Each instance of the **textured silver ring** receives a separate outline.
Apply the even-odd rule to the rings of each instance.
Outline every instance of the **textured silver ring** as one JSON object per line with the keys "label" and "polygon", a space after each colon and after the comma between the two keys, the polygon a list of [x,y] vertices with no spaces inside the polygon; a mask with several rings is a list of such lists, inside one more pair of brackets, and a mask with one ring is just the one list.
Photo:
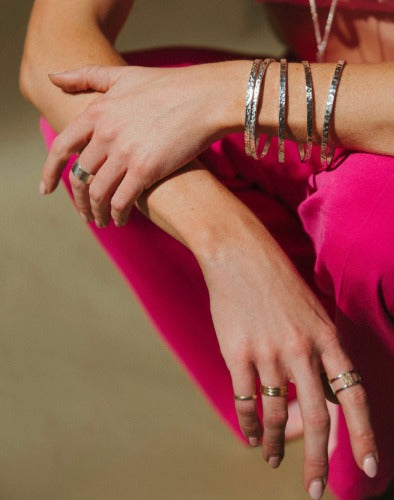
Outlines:
{"label": "textured silver ring", "polygon": [[94,174],[90,174],[90,173],[83,170],[77,159],[77,161],[74,164],[71,170],[72,170],[73,175],[79,180],[86,184],[90,184],[93,180],[94,178]]}

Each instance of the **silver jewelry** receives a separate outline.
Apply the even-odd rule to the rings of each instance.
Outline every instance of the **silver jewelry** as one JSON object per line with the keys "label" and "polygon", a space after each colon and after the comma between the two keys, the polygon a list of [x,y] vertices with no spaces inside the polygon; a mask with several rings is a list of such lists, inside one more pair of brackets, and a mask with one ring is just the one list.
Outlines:
{"label": "silver jewelry", "polygon": [[[329,380],[329,384],[334,396],[338,393],[346,389],[355,385],[361,384],[362,379],[359,373],[355,369],[349,370],[351,371],[344,372],[333,378]],[[342,385],[338,386],[337,382],[340,381]]]}
{"label": "silver jewelry", "polygon": [[279,163],[284,163],[285,159],[284,143],[285,135],[286,104],[287,84],[287,59],[280,59],[280,75],[279,98],[279,115],[278,138],[278,159]]}
{"label": "silver jewelry", "polygon": [[345,64],[345,60],[340,60],[337,64],[334,73],[330,86],[327,99],[326,108],[324,118],[322,135],[321,146],[321,152],[320,157],[322,169],[326,169],[330,166],[333,156],[335,150],[334,148],[328,153],[328,146],[329,130],[332,117],[332,114],[335,102],[337,90],[340,78],[342,74],[343,68]]}
{"label": "silver jewelry", "polygon": [[257,111],[261,88],[261,85],[264,78],[265,72],[269,64],[275,60],[271,58],[268,58],[264,60],[258,59],[253,62],[249,80],[246,101],[245,128],[245,150],[246,154],[256,159],[261,159],[267,154],[271,140],[269,136],[260,155],[257,151],[259,143],[259,139],[256,139],[256,131]]}
{"label": "silver jewelry", "polygon": [[262,59],[255,59],[253,62],[249,78],[247,91],[246,96],[245,122],[244,137],[245,147],[245,151],[248,156],[251,156],[251,127],[252,107],[253,97],[255,85],[256,80],[257,72],[262,62]]}
{"label": "silver jewelry", "polygon": [[306,150],[304,150],[304,146],[302,144],[298,144],[298,148],[301,161],[308,161],[311,157],[313,142],[313,100],[312,81],[310,65],[308,61],[302,61],[303,67],[304,67],[306,86],[305,85],[306,93],[307,117],[307,137]]}
{"label": "silver jewelry", "polygon": [[332,24],[336,9],[338,0],[332,0],[324,31],[323,39],[320,30],[319,21],[317,12],[315,0],[309,0],[311,13],[314,29],[317,46],[317,51],[316,58],[317,62],[323,62],[324,55],[327,45],[332,26]]}
{"label": "silver jewelry", "polygon": [[90,184],[93,180],[94,178],[94,174],[90,174],[90,173],[83,170],[81,166],[77,160],[72,167],[72,172],[76,178],[80,180],[84,183],[86,184]]}

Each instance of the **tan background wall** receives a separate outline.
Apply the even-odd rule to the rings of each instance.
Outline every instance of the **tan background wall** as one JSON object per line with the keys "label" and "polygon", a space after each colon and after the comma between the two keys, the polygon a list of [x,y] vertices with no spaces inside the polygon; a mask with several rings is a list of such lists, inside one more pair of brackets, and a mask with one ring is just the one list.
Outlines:
{"label": "tan background wall", "polygon": [[[32,2],[24,0],[2,0],[0,22],[0,61],[1,65],[0,128],[1,179],[0,188],[0,500],[115,500],[132,499],[211,500],[297,499],[306,498],[301,481],[301,443],[289,444],[287,459],[278,471],[271,471],[260,457],[261,451],[243,448],[221,423],[157,337],[126,285],[80,221],[63,189],[44,199],[38,195],[39,172],[46,153],[37,127],[38,113],[18,95],[17,74],[25,27]],[[269,32],[262,7],[249,0],[187,0],[137,0],[135,10],[119,42],[120,49],[178,43],[207,45],[266,52],[270,46],[277,54],[281,48]]]}

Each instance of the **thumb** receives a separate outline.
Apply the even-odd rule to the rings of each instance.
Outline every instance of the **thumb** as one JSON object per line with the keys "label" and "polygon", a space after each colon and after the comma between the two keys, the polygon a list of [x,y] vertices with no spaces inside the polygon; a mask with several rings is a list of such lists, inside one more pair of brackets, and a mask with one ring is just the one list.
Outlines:
{"label": "thumb", "polygon": [[51,81],[66,92],[81,92],[91,90],[102,92],[106,92],[116,81],[120,75],[123,68],[122,66],[110,66],[88,65],[75,70],[73,70],[57,73],[49,73],[48,75]]}

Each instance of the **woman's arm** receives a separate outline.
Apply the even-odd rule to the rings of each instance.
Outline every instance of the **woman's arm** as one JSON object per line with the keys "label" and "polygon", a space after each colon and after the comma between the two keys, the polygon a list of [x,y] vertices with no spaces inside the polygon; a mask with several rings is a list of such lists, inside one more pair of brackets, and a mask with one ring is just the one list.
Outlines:
{"label": "woman's arm", "polygon": [[[394,63],[381,63],[377,64],[346,64],[338,88],[332,124],[330,130],[330,144],[348,149],[380,154],[394,155]],[[290,63],[288,67],[288,95],[287,136],[299,142],[306,142],[306,115],[305,78],[302,64]],[[279,72],[279,62],[269,65],[266,76],[261,109],[259,116],[260,132],[277,135],[278,119]],[[320,143],[328,91],[335,67],[332,62],[322,64],[311,64],[314,96],[315,142]],[[236,130],[242,130],[244,120],[243,111],[245,103],[233,119],[238,120]]]}
{"label": "woman's arm", "polygon": [[[303,281],[277,243],[249,209],[196,161],[141,195],[137,205],[157,224],[184,243],[195,255],[202,269],[210,294],[212,315],[221,349],[232,377],[235,393],[246,394],[254,392],[256,374],[266,384],[283,385],[291,378],[297,385],[305,427],[305,486],[308,491],[312,480],[325,484],[327,471],[327,447],[329,420],[320,378],[321,364],[330,376],[351,368],[351,363],[340,346],[335,328],[324,309]],[[60,91],[45,86],[47,72],[62,68],[62,46],[69,39],[72,47],[66,49],[65,66],[89,62],[109,64],[101,58],[117,58],[109,42],[105,40],[96,17],[87,12],[84,23],[79,24],[74,10],[72,18],[77,24],[58,21],[58,28],[66,38],[50,38],[55,48],[47,47],[38,34],[30,32],[24,65],[28,76],[23,85],[25,92],[59,130],[86,107],[91,95],[62,95]],[[365,393],[361,385],[340,394],[347,419],[355,456],[360,468],[367,455],[377,453],[369,422]],[[264,459],[277,465],[283,456],[286,403],[285,398],[268,398],[264,403],[265,438],[263,443]],[[254,401],[236,401],[237,413],[245,436],[258,441],[263,433]],[[46,19],[47,30],[51,30],[51,17],[37,12],[29,30],[40,28],[41,19]],[[35,4],[50,7],[54,3],[42,0]],[[83,28],[89,32],[86,51]],[[76,8],[79,2],[69,2]],[[65,2],[56,2],[59,8]]]}
{"label": "woman's arm", "polygon": [[116,38],[126,19],[134,0],[92,0],[88,1],[72,0],[36,0],[31,13],[20,70],[20,88],[24,96],[31,101],[47,119],[56,130],[60,131],[96,97],[97,93],[74,95],[68,95],[53,85],[48,77],[48,73],[74,68],[84,64],[98,64],[115,66],[127,64],[113,47]]}

